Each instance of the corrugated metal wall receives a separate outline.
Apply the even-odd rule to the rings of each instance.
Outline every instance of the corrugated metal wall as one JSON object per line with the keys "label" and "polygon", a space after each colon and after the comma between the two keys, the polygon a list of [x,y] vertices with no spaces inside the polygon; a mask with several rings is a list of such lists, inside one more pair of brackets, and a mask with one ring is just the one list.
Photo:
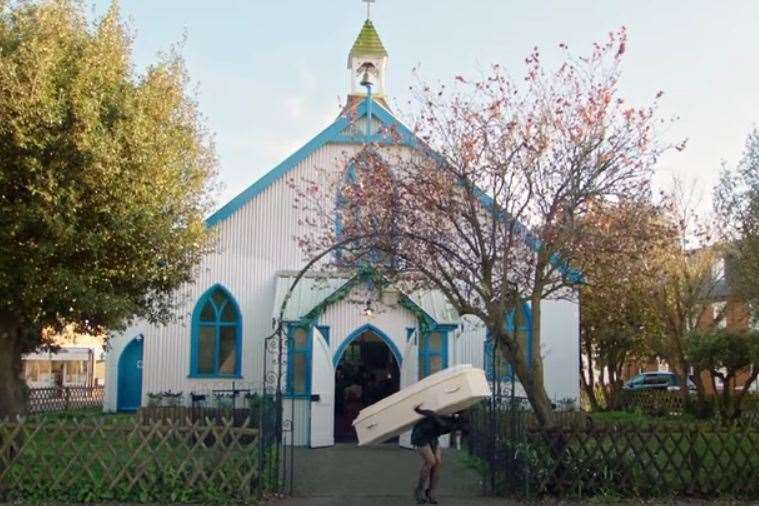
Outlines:
{"label": "corrugated metal wall", "polygon": [[[116,408],[116,367],[121,349],[140,331],[144,336],[143,400],[148,392],[180,391],[186,394],[231,387],[232,380],[190,378],[190,333],[189,322],[196,301],[211,286],[219,282],[234,296],[241,310],[243,335],[241,368],[242,377],[233,381],[240,387],[255,389],[261,386],[263,367],[263,340],[271,331],[276,272],[286,270],[298,270],[304,263],[302,254],[294,239],[307,230],[298,224],[302,212],[293,208],[295,193],[287,181],[300,179],[321,180],[324,171],[341,171],[346,159],[356,153],[360,146],[329,144],[314,152],[287,175],[271,185],[231,216],[216,226],[218,249],[209,255],[198,269],[197,282],[179,291],[176,296],[182,301],[176,322],[158,327],[139,322],[126,333],[112,340],[107,367],[106,410]],[[546,381],[553,398],[569,397],[579,389],[575,356],[579,361],[577,303],[558,302],[543,306],[543,352],[546,359]],[[406,329],[418,325],[410,311],[396,307],[389,307],[373,298],[375,315],[368,319],[362,312],[362,294],[356,293],[328,308],[319,323],[330,326],[330,347],[333,355],[345,338],[355,329],[366,323],[376,326],[389,336],[401,352],[405,349]],[[470,363],[481,368],[485,329],[474,320],[465,319],[463,328],[451,333],[449,355],[451,363]],[[307,401],[299,401],[295,416],[296,426],[308,427],[298,419],[307,417]],[[397,147],[390,156],[403,155],[405,148]],[[303,430],[299,440],[307,439],[307,429]]]}
{"label": "corrugated metal wall", "polygon": [[[275,182],[234,214],[216,226],[218,246],[216,252],[208,256],[198,269],[197,282],[179,291],[177,295],[185,301],[178,312],[178,321],[165,326],[138,324],[145,334],[143,394],[168,390],[188,392],[230,387],[232,381],[189,378],[190,364],[190,333],[189,322],[196,301],[210,287],[217,283],[224,285],[236,299],[241,309],[243,336],[241,369],[243,377],[235,382],[260,383],[263,363],[263,340],[271,331],[271,321],[275,276],[279,270],[298,270],[303,264],[303,256],[294,239],[306,230],[298,225],[301,211],[293,208],[295,193],[287,180],[304,178],[320,180],[324,169],[340,170],[347,156],[354,154],[359,147],[354,145],[326,145],[310,155],[286,176]],[[108,355],[108,368],[115,373],[119,351],[130,337],[126,334],[113,339],[113,352]],[[115,389],[109,388],[106,403],[111,409],[115,408]],[[113,375],[109,374],[111,386],[115,384]]]}
{"label": "corrugated metal wall", "polygon": [[484,349],[484,343],[486,335],[486,329],[479,319],[471,316],[464,316],[462,320],[461,330],[458,332],[454,346],[455,362],[459,364],[470,364],[480,368],[484,367],[484,361],[483,357]]}

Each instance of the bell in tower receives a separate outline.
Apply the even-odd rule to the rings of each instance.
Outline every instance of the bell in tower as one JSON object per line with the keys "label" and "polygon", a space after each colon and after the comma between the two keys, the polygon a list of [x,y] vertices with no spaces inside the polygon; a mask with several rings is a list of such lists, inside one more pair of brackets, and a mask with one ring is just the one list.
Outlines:
{"label": "bell in tower", "polygon": [[350,96],[362,96],[366,94],[366,87],[368,83],[372,88],[372,94],[378,98],[384,98],[385,92],[385,78],[388,55],[371,20],[367,18],[349,54],[348,61],[348,69],[351,73],[351,85]]}

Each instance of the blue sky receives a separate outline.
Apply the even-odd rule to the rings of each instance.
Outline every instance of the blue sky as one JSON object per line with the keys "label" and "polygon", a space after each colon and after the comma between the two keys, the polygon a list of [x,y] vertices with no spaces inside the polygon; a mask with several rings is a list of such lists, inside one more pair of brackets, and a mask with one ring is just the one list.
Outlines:
{"label": "blue sky", "polygon": [[[706,1],[619,1],[377,0],[371,15],[390,57],[389,92],[397,104],[405,104],[413,67],[419,64],[426,79],[447,81],[457,74],[474,75],[492,63],[502,63],[515,77],[521,74],[523,57],[537,44],[548,61],[558,56],[557,43],[565,42],[580,55],[609,31],[624,25],[629,29],[629,46],[623,68],[622,89],[629,101],[642,104],[661,90],[665,91],[663,113],[680,117],[667,133],[672,140],[689,139],[687,150],[662,157],[656,179],[661,187],[667,186],[674,175],[697,182],[707,195],[723,160],[733,165],[740,157],[747,132],[759,118],[759,2],[752,0],[728,2]],[[138,70],[156,59],[157,53],[186,38],[182,51],[198,93],[197,98],[216,141],[222,187],[217,200],[220,205],[256,180],[335,119],[348,90],[347,54],[365,18],[365,4],[358,0],[223,0],[121,0],[121,10],[135,31],[134,56]],[[111,1],[96,0],[92,12],[102,14]],[[403,119],[403,111],[396,105],[395,112]]]}

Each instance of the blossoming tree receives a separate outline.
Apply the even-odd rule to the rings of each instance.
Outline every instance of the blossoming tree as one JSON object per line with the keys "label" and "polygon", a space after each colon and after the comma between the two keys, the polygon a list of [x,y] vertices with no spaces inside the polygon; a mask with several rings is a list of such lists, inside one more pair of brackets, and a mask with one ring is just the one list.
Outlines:
{"label": "blossoming tree", "polygon": [[[541,351],[541,302],[549,297],[575,297],[572,287],[583,281],[582,274],[572,265],[583,245],[580,219],[592,201],[632,198],[647,191],[653,166],[664,145],[656,141],[659,119],[654,115],[660,92],[648,107],[631,107],[619,96],[619,65],[625,51],[626,34],[623,28],[595,47],[589,56],[576,59],[562,43],[563,63],[553,71],[546,69],[536,48],[525,60],[526,72],[523,79],[512,79],[502,67],[494,65],[482,79],[472,81],[458,76],[452,85],[420,85],[411,88],[417,113],[413,116],[413,141],[391,128],[372,138],[359,153],[346,158],[345,172],[336,176],[292,183],[300,189],[299,201],[309,226],[299,242],[311,257],[342,241],[343,247],[329,264],[344,269],[369,261],[386,277],[439,290],[461,315],[472,315],[481,321],[513,368],[541,424],[551,425],[554,413],[544,385]],[[532,357],[518,332],[509,331],[507,317],[525,301],[531,306]],[[523,327],[525,315],[516,310],[517,328]]]}

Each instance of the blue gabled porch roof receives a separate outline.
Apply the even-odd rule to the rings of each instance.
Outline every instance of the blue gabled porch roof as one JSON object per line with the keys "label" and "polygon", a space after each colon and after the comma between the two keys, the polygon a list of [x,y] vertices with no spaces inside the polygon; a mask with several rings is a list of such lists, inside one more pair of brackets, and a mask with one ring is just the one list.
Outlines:
{"label": "blue gabled porch roof", "polygon": [[[330,125],[278,165],[207,218],[206,223],[210,228],[230,217],[247,203],[293,169],[301,162],[324,145],[331,144],[363,144],[367,142],[382,144],[397,144],[423,148],[438,158],[413,132],[375,100],[372,100],[371,116],[393,131],[393,136],[380,133],[369,136],[344,133],[352,122],[347,114],[342,114]],[[580,284],[584,282],[584,275],[564,262],[558,254],[554,254],[549,261],[555,267],[573,283]],[[538,251],[542,246],[541,241],[524,225],[518,222],[517,226],[524,235],[525,242],[533,251]],[[362,100],[351,114],[354,120],[367,116],[367,100]],[[478,197],[488,209],[494,205],[493,199],[484,192],[476,188]]]}

